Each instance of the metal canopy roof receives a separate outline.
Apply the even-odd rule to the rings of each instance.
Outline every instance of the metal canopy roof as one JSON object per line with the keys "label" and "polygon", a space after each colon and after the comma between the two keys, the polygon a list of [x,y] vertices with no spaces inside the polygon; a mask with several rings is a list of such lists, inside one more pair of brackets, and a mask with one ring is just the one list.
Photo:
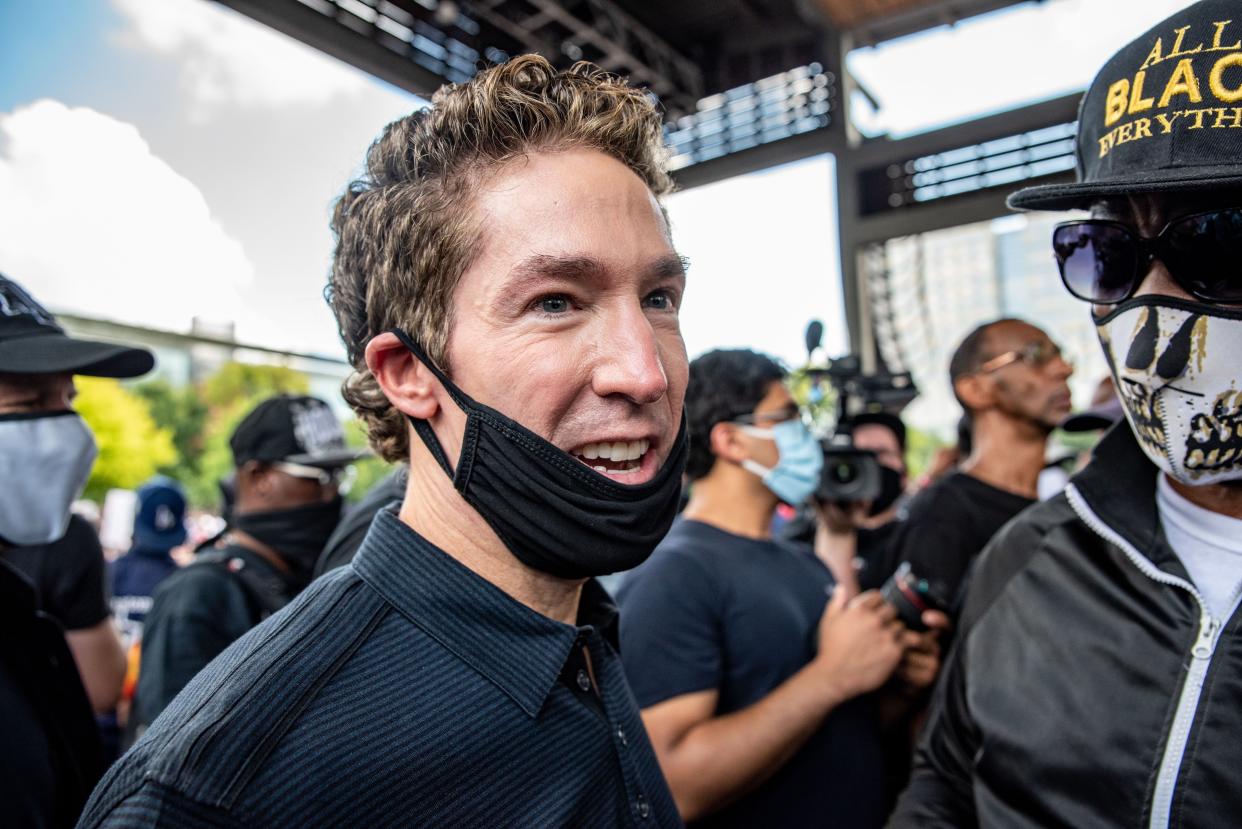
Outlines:
{"label": "metal canopy roof", "polygon": [[886,239],[1004,215],[1004,195],[1025,184],[1066,179],[1072,175],[1076,95],[901,140],[862,137],[850,128],[846,103],[856,87],[843,67],[847,51],[1033,0],[216,0],[413,93],[427,97],[444,83],[465,81],[480,68],[520,53],[539,52],[561,67],[584,58],[650,89],[664,106],[671,167],[680,187],[690,187],[821,153],[835,155],[842,279],[850,341],[870,369],[877,361],[875,304],[859,276],[860,260]]}

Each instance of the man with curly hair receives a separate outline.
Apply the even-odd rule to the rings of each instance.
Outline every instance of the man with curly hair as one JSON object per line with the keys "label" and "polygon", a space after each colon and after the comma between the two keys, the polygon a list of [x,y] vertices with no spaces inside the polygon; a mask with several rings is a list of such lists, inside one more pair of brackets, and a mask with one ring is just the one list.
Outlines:
{"label": "man with curly hair", "polygon": [[327,294],[355,371],[343,388],[381,457],[410,463],[405,499],[397,510],[381,510],[353,562],[316,581],[300,598],[241,639],[194,679],[99,787],[81,826],[573,826],[676,825],[680,822],[616,655],[616,609],[592,577],[630,568],[644,560],[674,519],[687,449],[682,410],[688,368],[677,316],[686,278],[657,198],[671,187],[662,165],[660,116],[647,95],[585,63],[559,73],[545,59],[527,55],[438,92],[429,108],[391,124],[370,149],[365,176],[351,184],[337,205],[332,225],[338,241]]}

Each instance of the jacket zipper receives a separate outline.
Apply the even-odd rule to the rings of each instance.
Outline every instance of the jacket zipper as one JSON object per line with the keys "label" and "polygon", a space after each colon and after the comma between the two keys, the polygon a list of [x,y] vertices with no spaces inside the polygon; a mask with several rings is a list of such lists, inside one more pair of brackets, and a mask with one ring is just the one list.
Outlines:
{"label": "jacket zipper", "polygon": [[1076,514],[1089,528],[1106,541],[1118,547],[1142,573],[1156,582],[1186,590],[1194,597],[1200,608],[1199,630],[1190,654],[1191,659],[1184,680],[1171,729],[1168,735],[1151,803],[1149,829],[1165,829],[1169,824],[1174,793],[1186,747],[1203,688],[1222,626],[1221,622],[1213,618],[1204,599],[1195,586],[1156,567],[1093,512],[1073,483],[1066,487],[1067,499]]}

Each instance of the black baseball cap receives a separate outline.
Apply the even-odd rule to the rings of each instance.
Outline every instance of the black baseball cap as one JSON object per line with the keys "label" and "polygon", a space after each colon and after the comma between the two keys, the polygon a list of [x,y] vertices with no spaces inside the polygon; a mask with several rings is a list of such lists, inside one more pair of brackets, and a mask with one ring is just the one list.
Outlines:
{"label": "black baseball cap", "polygon": [[1166,19],[1116,53],[1097,74],[1079,107],[1076,150],[1076,182],[1026,188],[1008,197],[1011,208],[1056,210],[1089,208],[1098,198],[1136,193],[1192,192],[1242,186],[1242,11],[1237,0],[1202,0]]}
{"label": "black baseball cap", "polygon": [[79,375],[116,378],[136,377],[151,371],[155,364],[154,356],[146,349],[109,343],[77,339],[68,336],[52,315],[17,283],[0,274],[0,373],[23,374],[53,374],[67,372]]}
{"label": "black baseball cap", "polygon": [[347,448],[340,423],[327,403],[315,397],[280,395],[262,402],[244,418],[236,428],[230,440],[235,465],[239,467],[249,461],[293,463],[327,469],[345,466],[365,456],[367,452]]}

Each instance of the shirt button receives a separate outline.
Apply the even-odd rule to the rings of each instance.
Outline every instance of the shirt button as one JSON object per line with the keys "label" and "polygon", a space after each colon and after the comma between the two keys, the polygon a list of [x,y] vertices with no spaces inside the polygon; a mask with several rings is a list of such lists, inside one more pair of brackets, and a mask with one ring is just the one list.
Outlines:
{"label": "shirt button", "polygon": [[641,793],[636,799],[635,805],[639,818],[645,820],[650,816],[650,806]]}
{"label": "shirt button", "polygon": [[585,669],[579,669],[577,673],[576,679],[578,686],[584,693],[591,689],[591,681]]}
{"label": "shirt button", "polygon": [[628,741],[623,727],[618,726],[616,730],[616,735],[622,746],[628,746]]}

